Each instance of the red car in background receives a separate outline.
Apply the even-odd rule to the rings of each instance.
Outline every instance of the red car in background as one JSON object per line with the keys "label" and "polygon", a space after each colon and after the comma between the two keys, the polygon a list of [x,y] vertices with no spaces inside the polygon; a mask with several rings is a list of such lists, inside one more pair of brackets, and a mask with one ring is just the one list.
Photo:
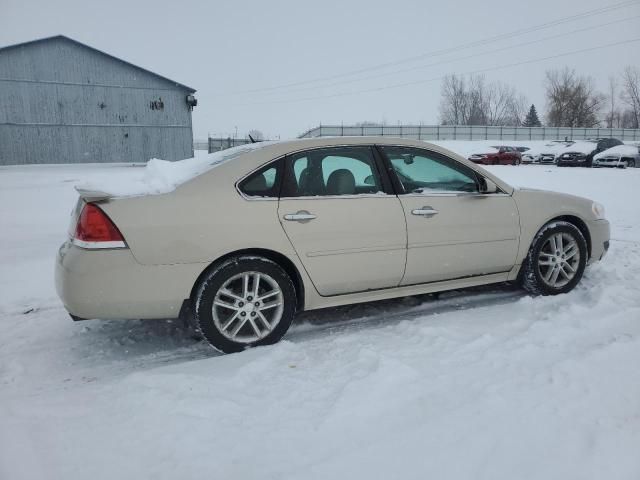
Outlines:
{"label": "red car in background", "polygon": [[473,154],[468,159],[474,163],[486,165],[519,165],[521,162],[521,154],[515,147],[505,146],[494,146],[495,152],[490,152],[479,154]]}

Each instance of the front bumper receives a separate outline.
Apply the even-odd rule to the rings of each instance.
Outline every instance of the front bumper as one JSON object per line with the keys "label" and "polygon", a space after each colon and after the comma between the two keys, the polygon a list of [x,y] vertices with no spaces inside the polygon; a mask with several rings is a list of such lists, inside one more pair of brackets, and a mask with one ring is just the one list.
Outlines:
{"label": "front bumper", "polygon": [[143,265],[138,263],[129,249],[87,250],[65,242],[58,251],[55,270],[55,278],[56,290],[66,309],[74,319],[85,319],[176,318],[184,300],[190,297],[191,290],[200,274],[208,264]]}
{"label": "front bumper", "polygon": [[489,165],[490,163],[487,158],[470,158],[467,160],[469,160],[476,164],[483,165]]}
{"label": "front bumper", "polygon": [[588,226],[591,239],[591,253],[589,261],[589,264],[602,260],[608,251],[610,239],[610,223],[606,220],[597,220],[589,222]]}
{"label": "front bumper", "polygon": [[619,158],[615,159],[608,159],[604,158],[606,159],[593,160],[593,167],[610,167],[614,168],[616,167],[625,166],[627,162],[622,162]]}
{"label": "front bumper", "polygon": [[569,167],[588,167],[588,162],[585,160],[580,161],[576,160],[558,160],[557,162],[557,166],[562,167],[566,166]]}

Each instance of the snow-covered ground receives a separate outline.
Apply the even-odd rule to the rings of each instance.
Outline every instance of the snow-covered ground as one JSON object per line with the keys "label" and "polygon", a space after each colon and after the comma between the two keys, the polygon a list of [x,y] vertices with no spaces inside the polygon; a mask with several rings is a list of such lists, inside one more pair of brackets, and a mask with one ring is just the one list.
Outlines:
{"label": "snow-covered ground", "polygon": [[73,184],[137,171],[135,167],[111,166],[0,167],[0,479],[252,479],[390,479],[639,479],[640,471],[640,204],[637,199],[640,169],[617,170],[563,169],[541,166],[492,166],[490,170],[513,184],[564,191],[590,197],[604,204],[612,224],[611,250],[603,262],[588,269],[585,279],[573,293],[556,297],[530,298],[517,289],[502,286],[447,293],[439,300],[426,296],[306,313],[280,344],[222,357],[187,334],[178,321],[93,321],[72,323],[54,294],[52,274],[55,251],[65,237],[69,213],[76,199]]}

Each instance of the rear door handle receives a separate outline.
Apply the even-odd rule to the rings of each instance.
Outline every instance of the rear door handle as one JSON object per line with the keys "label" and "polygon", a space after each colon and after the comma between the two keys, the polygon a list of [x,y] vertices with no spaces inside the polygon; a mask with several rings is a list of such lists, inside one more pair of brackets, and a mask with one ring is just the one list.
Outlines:
{"label": "rear door handle", "polygon": [[422,216],[429,218],[439,213],[439,212],[432,207],[430,206],[424,206],[423,208],[411,210],[413,215]]}
{"label": "rear door handle", "polygon": [[299,211],[294,214],[285,214],[283,218],[288,221],[307,222],[316,218],[316,215],[312,214],[307,211]]}

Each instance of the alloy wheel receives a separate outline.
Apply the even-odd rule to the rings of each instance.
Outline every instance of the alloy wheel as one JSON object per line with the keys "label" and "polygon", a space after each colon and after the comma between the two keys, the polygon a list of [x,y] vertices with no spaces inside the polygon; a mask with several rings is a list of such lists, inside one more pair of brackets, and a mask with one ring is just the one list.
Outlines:
{"label": "alloy wheel", "polygon": [[540,276],[544,283],[553,288],[561,288],[568,284],[575,276],[578,270],[580,261],[580,250],[577,241],[571,234],[564,232],[560,232],[552,235],[546,240],[542,247],[538,256],[538,268]]}
{"label": "alloy wheel", "polygon": [[220,287],[215,296],[212,307],[212,314],[215,325],[221,334],[228,339],[240,343],[252,343],[262,339],[269,335],[281,320],[284,308],[284,297],[281,289],[276,281],[270,276],[264,273],[253,271],[238,274],[230,278]]}

